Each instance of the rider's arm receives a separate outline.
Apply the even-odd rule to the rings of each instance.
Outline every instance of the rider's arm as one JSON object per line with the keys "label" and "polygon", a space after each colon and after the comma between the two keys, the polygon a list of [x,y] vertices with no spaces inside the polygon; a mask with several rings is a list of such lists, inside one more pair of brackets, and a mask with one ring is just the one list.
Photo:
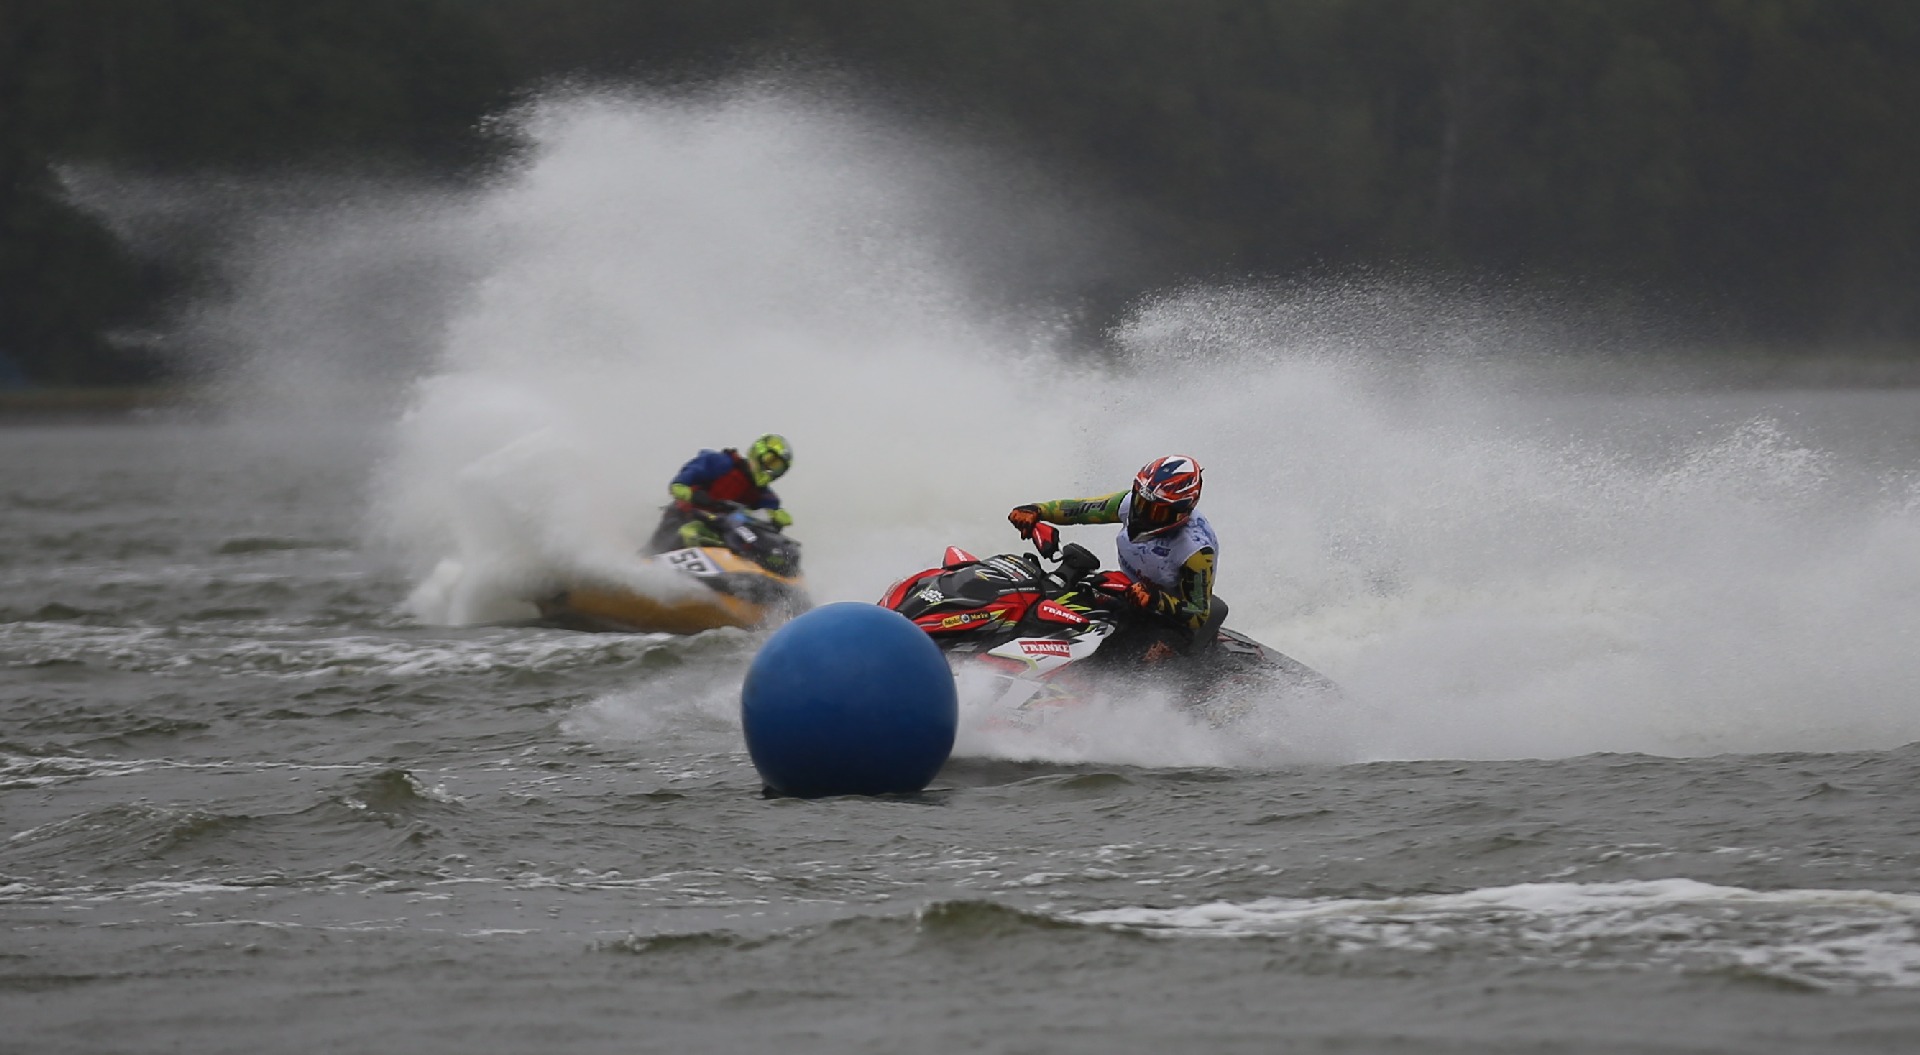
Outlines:
{"label": "rider's arm", "polygon": [[1120,519],[1120,505],[1130,492],[1123,490],[1109,495],[1087,498],[1065,499],[1036,503],[1041,520],[1060,525],[1080,525],[1118,523]]}
{"label": "rider's arm", "polygon": [[781,501],[776,493],[770,489],[762,489],[761,497],[755,504],[754,508],[766,511],[768,521],[781,527],[790,526],[792,522],[791,514],[782,508]]}
{"label": "rider's arm", "polygon": [[1194,552],[1180,567],[1176,589],[1155,591],[1151,612],[1193,629],[1204,627],[1210,617],[1214,583],[1215,551],[1210,547],[1202,547]]}

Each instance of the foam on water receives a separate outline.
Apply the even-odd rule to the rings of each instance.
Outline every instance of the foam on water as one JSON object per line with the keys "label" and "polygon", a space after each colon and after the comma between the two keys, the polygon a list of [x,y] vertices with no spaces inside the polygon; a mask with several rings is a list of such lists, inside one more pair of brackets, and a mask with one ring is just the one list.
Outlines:
{"label": "foam on water", "polygon": [[1591,884],[1543,883],[1473,890],[1455,894],[1372,899],[1273,899],[1172,908],[1117,908],[1070,914],[1072,920],[1169,936],[1272,937],[1328,944],[1350,955],[1371,950],[1454,953],[1479,946],[1529,960],[1563,957],[1593,968],[1636,968],[1649,965],[1686,971],[1739,971],[1819,989],[1920,986],[1920,896],[1864,890],[1753,890],[1712,885],[1684,879]]}
{"label": "foam on water", "polygon": [[[867,599],[956,543],[983,554],[1017,548],[1003,511],[1019,502],[1118,489],[1145,459],[1178,450],[1207,465],[1206,510],[1222,533],[1221,588],[1238,627],[1341,681],[1356,701],[1342,716],[1291,716],[1222,735],[1184,725],[1164,707],[1115,708],[1052,744],[963,734],[969,752],[1173,764],[1259,765],[1299,760],[1301,735],[1350,758],[1491,757],[1871,748],[1920,739],[1909,690],[1920,674],[1920,491],[1904,466],[1862,466],[1845,446],[1813,438],[1791,404],[1732,407],[1701,398],[1605,394],[1610,367],[1590,356],[1591,335],[1548,310],[1384,283],[1176,290],[1141,304],[1095,356],[1065,345],[1057,314],[991,300],[983,275],[1045,273],[1058,291],[1103,243],[1098,221],[1054,210],[1055,192],[989,199],[980,180],[1019,167],[819,96],[754,86],[670,99],[601,93],[548,98],[517,117],[528,146],[517,164],[474,192],[421,197],[375,190],[282,228],[250,227],[239,297],[201,313],[207,327],[230,336],[300,333],[301,355],[263,345],[245,356],[255,392],[272,390],[275,361],[345,379],[377,345],[383,390],[385,459],[370,488],[369,536],[413,572],[412,614],[426,623],[481,623],[522,612],[528,592],[581,571],[666,590],[637,573],[631,554],[652,527],[667,479],[692,453],[779,430],[796,444],[796,468],[778,487],[795,515],[816,600]],[[1068,534],[1110,554],[1106,528]],[[1644,391],[1645,369],[1621,366],[1619,378]],[[1551,363],[1581,366],[1572,388]],[[342,389],[301,380],[306,397]]]}
{"label": "foam on water", "polygon": [[[669,642],[665,635],[575,635],[552,631],[524,632],[493,631],[456,640],[360,635],[314,637],[302,627],[249,626],[242,632],[229,627],[100,627],[60,622],[20,622],[0,627],[0,645],[12,661],[27,665],[85,663],[102,669],[194,677],[210,672],[298,682],[362,676],[403,678],[505,675],[531,670],[555,671],[618,662],[635,662]],[[260,635],[286,633],[286,639]]]}

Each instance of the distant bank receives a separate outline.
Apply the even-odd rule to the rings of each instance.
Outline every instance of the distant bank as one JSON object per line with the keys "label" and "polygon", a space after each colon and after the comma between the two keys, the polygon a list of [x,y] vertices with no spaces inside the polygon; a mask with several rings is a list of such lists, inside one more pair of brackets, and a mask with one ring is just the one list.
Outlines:
{"label": "distant bank", "polygon": [[41,423],[52,421],[101,421],[134,420],[153,415],[189,411],[207,404],[206,394],[199,390],[182,386],[109,386],[105,387],[52,387],[0,388],[0,424]]}
{"label": "distant bank", "polygon": [[[1920,388],[1920,349],[1892,348],[1798,356],[1760,353],[1696,352],[1640,357],[1629,363],[1605,355],[1586,359],[1568,357],[1555,372],[1575,388],[1589,382],[1600,388],[1613,388],[1637,374],[1643,386],[1683,390],[1720,389]],[[217,408],[221,401],[217,391],[186,385],[0,388],[0,425],[56,422],[127,421],[192,414]]]}

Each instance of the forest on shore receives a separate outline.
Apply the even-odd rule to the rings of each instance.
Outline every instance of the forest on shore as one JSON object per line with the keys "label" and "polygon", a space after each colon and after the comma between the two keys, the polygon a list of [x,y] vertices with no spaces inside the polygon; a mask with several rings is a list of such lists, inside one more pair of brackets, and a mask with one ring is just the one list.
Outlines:
{"label": "forest on shore", "polygon": [[155,325],[195,278],[190,266],[138,256],[67,196],[60,174],[80,165],[142,175],[275,176],[319,165],[455,182],[477,178],[513,146],[487,118],[565,80],[674,89],[772,68],[824,70],[877,102],[1014,148],[1111,196],[1153,248],[1115,298],[1182,281],[1362,272],[1552,291],[1668,314],[1700,341],[1758,349],[1861,347],[1920,351],[1920,3],[1904,0],[744,0],[0,0],[0,386],[126,384],[163,378],[167,365],[122,335]]}

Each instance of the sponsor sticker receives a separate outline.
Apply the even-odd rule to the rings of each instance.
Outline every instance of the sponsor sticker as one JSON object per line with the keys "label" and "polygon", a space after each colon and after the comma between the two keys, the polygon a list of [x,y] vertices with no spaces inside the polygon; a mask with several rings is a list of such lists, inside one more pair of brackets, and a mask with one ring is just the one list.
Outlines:
{"label": "sponsor sticker", "polygon": [[1090,621],[1086,617],[1063,606],[1051,600],[1045,600],[1038,607],[1038,615],[1044,620],[1082,626]]}
{"label": "sponsor sticker", "polygon": [[1031,575],[1031,570],[1023,564],[1000,557],[995,557],[983,562],[987,566],[998,570],[1004,577],[1017,581],[1028,579]]}
{"label": "sponsor sticker", "polygon": [[1025,654],[1036,656],[1058,656],[1065,657],[1071,655],[1069,643],[1064,641],[1041,639],[1022,639],[1019,643],[1020,647]]}

